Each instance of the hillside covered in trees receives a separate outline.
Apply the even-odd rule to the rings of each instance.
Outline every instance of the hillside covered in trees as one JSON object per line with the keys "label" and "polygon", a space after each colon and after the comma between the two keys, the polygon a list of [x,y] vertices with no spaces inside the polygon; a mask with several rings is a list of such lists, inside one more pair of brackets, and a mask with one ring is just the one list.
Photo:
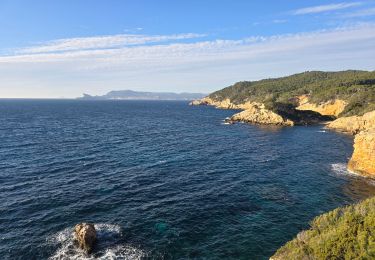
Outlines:
{"label": "hillside covered in trees", "polygon": [[296,97],[303,95],[309,95],[309,101],[317,104],[340,98],[348,103],[343,112],[338,116],[362,115],[369,111],[375,110],[375,71],[370,72],[366,71],[348,70],[349,71],[333,72],[310,71],[280,78],[265,79],[257,81],[243,81],[215,92],[209,95],[211,99],[219,101],[229,99],[235,104],[241,104],[247,101],[264,103],[266,107],[272,110],[278,110],[279,107],[294,107],[298,105]]}

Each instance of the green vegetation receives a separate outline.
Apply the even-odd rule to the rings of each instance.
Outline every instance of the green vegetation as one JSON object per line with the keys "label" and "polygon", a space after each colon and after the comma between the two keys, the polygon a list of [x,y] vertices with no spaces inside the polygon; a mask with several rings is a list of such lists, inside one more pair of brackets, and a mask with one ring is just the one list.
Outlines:
{"label": "green vegetation", "polygon": [[296,97],[302,95],[309,95],[312,103],[320,103],[335,99],[342,99],[348,102],[346,109],[339,116],[361,115],[369,111],[375,110],[375,71],[370,72],[349,70],[340,72],[322,72],[318,71],[306,72],[280,78],[270,79],[266,79],[252,82],[248,81],[238,82],[231,86],[210,94],[210,98],[217,100],[222,100],[229,98],[234,104],[240,104],[249,101],[255,101],[264,103],[271,109],[275,107],[275,103],[291,105],[296,106]]}
{"label": "green vegetation", "polygon": [[278,250],[272,258],[275,259],[375,259],[375,196],[354,205],[336,209],[317,217],[310,223],[311,228],[298,234],[296,238],[289,242]]}

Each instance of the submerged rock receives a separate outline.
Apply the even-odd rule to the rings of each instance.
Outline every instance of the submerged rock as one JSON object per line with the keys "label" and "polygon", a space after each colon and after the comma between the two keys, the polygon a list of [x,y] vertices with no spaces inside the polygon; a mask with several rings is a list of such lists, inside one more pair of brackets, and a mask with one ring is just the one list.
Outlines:
{"label": "submerged rock", "polygon": [[76,239],[78,242],[79,247],[85,251],[86,253],[90,253],[92,250],[95,244],[96,240],[96,231],[94,225],[89,223],[81,223],[76,225],[74,229],[75,233]]}

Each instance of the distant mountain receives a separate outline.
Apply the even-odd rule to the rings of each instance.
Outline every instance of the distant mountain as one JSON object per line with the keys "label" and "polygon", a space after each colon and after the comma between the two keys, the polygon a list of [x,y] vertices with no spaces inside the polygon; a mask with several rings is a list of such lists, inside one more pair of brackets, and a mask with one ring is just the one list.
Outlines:
{"label": "distant mountain", "polygon": [[104,95],[100,96],[92,96],[87,94],[83,94],[83,97],[79,97],[78,99],[87,100],[191,100],[203,98],[207,94],[197,93],[184,93],[162,92],[144,92],[128,90],[120,90],[118,91],[111,91]]}

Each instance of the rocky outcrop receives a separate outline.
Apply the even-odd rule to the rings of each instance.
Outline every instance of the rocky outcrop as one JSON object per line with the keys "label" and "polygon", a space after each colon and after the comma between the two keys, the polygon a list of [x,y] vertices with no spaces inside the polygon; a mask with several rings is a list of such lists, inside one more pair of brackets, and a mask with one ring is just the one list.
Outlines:
{"label": "rocky outcrop", "polygon": [[203,105],[213,106],[220,109],[238,109],[245,110],[251,108],[255,105],[261,105],[261,103],[253,102],[248,101],[241,104],[237,104],[233,103],[230,99],[220,100],[215,100],[209,97],[204,97],[206,98],[191,101],[189,104],[190,105],[196,106]]}
{"label": "rocky outcrop", "polygon": [[261,124],[270,125],[293,126],[294,122],[286,118],[282,117],[282,116],[267,109],[265,109],[263,105],[252,105],[252,106],[241,112],[236,114],[231,117],[231,121],[237,121],[249,123]]}
{"label": "rocky outcrop", "polygon": [[353,172],[366,176],[375,177],[375,128],[367,131],[361,132],[355,136],[354,145],[354,151],[352,156],[348,164],[348,169]]}
{"label": "rocky outcrop", "polygon": [[375,111],[366,113],[362,116],[358,116],[344,117],[337,119],[327,125],[327,128],[356,135],[354,141],[354,151],[352,156],[348,164],[348,169],[353,172],[363,175],[368,176],[375,177]]}
{"label": "rocky outcrop", "polygon": [[216,100],[210,98],[210,97],[206,97],[204,98],[190,102],[190,105],[206,105],[213,106],[220,109],[239,109],[238,105],[234,104],[229,100],[231,99],[220,100]]}
{"label": "rocky outcrop", "polygon": [[319,104],[310,103],[309,101],[309,97],[306,95],[302,95],[297,98],[298,100],[299,106],[295,108],[298,110],[308,110],[312,111],[317,112],[322,115],[333,116],[338,117],[340,113],[342,113],[344,110],[347,104],[347,102],[343,100],[337,99],[330,100],[326,102]]}
{"label": "rocky outcrop", "polygon": [[362,116],[341,117],[328,124],[326,127],[334,130],[349,133],[354,135],[362,131],[365,131],[370,129],[375,128],[375,111],[374,111],[366,113]]}
{"label": "rocky outcrop", "polygon": [[95,244],[96,240],[96,231],[94,225],[89,223],[81,223],[76,225],[74,229],[75,233],[76,239],[80,248],[84,250],[86,253],[90,253],[92,250]]}
{"label": "rocky outcrop", "polygon": [[209,97],[206,97],[202,99],[193,101],[189,105],[207,105],[222,109],[238,109],[243,111],[232,116],[230,120],[226,123],[232,123],[237,121],[242,122],[257,124],[286,126],[314,124],[333,119],[331,117],[325,116],[313,111],[296,110],[293,105],[274,103],[272,110],[266,108],[264,104],[256,102],[252,102],[248,101],[241,104],[236,104],[231,102],[230,99],[220,100],[215,100]]}

